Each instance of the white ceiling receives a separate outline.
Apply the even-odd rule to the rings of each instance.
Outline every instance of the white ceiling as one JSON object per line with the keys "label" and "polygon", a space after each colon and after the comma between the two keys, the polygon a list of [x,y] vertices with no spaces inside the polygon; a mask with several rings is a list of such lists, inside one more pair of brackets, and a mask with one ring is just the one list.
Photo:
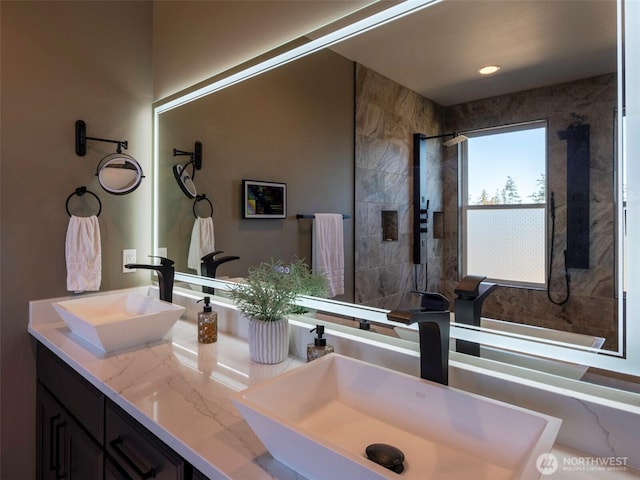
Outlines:
{"label": "white ceiling", "polygon": [[[333,50],[350,59],[360,63],[442,105],[451,105],[612,72],[616,71],[616,0],[444,0],[418,12],[335,46]],[[498,64],[503,68],[495,75],[482,77],[476,71],[486,64]]]}

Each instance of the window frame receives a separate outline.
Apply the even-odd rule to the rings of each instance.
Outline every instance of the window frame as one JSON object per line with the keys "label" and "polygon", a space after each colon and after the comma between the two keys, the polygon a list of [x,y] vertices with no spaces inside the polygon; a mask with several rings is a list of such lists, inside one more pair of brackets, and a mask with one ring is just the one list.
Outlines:
{"label": "window frame", "polygon": [[513,209],[515,204],[519,208],[525,209],[530,208],[542,208],[544,212],[544,283],[527,282],[487,277],[487,281],[498,283],[505,286],[522,287],[538,289],[546,289],[548,280],[549,248],[550,241],[548,237],[549,223],[549,201],[550,197],[549,186],[549,123],[547,119],[539,119],[464,131],[458,133],[463,134],[469,138],[528,130],[536,128],[545,128],[544,160],[545,164],[544,172],[545,178],[545,201],[541,204],[530,203],[489,205],[468,205],[468,198],[468,140],[458,145],[458,230],[458,252],[459,280],[468,275],[467,268],[467,215],[469,210],[484,210]]}

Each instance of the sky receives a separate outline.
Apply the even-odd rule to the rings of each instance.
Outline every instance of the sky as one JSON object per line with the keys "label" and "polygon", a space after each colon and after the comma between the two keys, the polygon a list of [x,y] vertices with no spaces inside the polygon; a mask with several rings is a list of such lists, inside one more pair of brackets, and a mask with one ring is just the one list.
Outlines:
{"label": "sky", "polygon": [[477,201],[484,188],[491,198],[496,191],[504,188],[508,175],[513,179],[523,203],[531,203],[529,196],[538,190],[536,180],[546,173],[546,128],[537,128],[477,137],[470,137],[467,146],[469,155],[468,176],[469,195],[473,203]]}

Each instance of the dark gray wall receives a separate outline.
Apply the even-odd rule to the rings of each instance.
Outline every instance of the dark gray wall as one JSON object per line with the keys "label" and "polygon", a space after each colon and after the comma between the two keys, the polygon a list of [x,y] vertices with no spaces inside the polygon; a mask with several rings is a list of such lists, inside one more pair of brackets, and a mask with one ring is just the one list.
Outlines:
{"label": "dark gray wall", "polygon": [[[160,115],[159,124],[159,213],[159,247],[168,247],[168,255],[176,261],[177,271],[195,272],[186,268],[189,242],[194,221],[193,204],[178,188],[171,170],[173,164],[185,162],[189,157],[172,157],[173,148],[192,150],[196,139],[203,143],[203,169],[196,172],[195,183],[199,193],[205,193],[214,205],[215,247],[229,255],[240,255],[240,260],[223,264],[218,270],[218,276],[245,276],[248,267],[273,258],[288,262],[295,256],[311,261],[311,220],[296,220],[295,215],[331,212],[346,214],[352,217],[344,222],[345,268],[345,299],[351,300],[353,291],[354,143],[354,67],[352,62],[330,51],[322,51]],[[287,183],[288,219],[241,219],[241,182],[243,178]]]}
{"label": "dark gray wall", "polygon": [[149,282],[150,276],[142,273],[121,274],[121,249],[137,247],[139,259],[149,254],[151,242],[150,203],[152,185],[148,176],[140,188],[130,195],[120,197],[107,194],[100,189],[95,174],[96,163],[107,153],[114,153],[113,145],[90,143],[86,157],[76,157],[74,150],[74,121],[83,118],[87,123],[89,136],[129,140],[129,152],[141,163],[146,174],[150,175],[152,76],[152,2],[80,2],[0,2],[1,32],[1,188],[1,304],[0,327],[1,422],[0,479],[35,479],[35,386],[34,349],[27,331],[29,300],[67,295],[64,247],[68,218],[65,208],[65,199],[77,186],[84,185],[101,197],[103,208],[100,219],[103,253],[102,291]]}

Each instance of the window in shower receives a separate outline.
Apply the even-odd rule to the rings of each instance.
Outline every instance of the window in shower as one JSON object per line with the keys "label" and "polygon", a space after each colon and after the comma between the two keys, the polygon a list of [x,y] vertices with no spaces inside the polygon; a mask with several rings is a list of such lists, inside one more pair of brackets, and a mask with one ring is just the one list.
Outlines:
{"label": "window in shower", "polygon": [[511,285],[538,286],[545,285],[546,258],[547,150],[547,129],[546,120],[463,133],[470,139],[461,145],[461,226],[460,231],[462,275],[486,275],[489,280]]}

